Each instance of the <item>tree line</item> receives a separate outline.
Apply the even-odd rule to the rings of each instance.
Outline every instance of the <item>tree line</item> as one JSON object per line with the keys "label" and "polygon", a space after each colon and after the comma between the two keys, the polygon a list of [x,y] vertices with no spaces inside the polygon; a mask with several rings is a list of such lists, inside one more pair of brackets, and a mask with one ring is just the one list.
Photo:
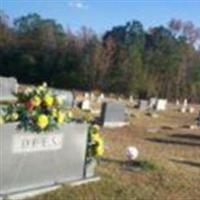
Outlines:
{"label": "tree line", "polygon": [[165,26],[156,26],[145,30],[141,22],[136,20],[129,21],[123,25],[116,26],[101,35],[96,34],[91,28],[84,27],[78,32],[75,33],[69,29],[64,30],[63,26],[52,19],[45,19],[36,13],[23,16],[14,20],[13,24],[10,26],[8,17],[2,10],[0,13],[0,76],[15,76],[20,83],[38,84],[46,81],[50,86],[69,89],[90,90],[100,90],[120,94],[128,95],[132,94],[136,97],[143,98],[154,96],[172,99],[178,99],[189,98],[193,101],[200,101],[200,29],[188,20],[187,22],[177,19],[173,19]]}

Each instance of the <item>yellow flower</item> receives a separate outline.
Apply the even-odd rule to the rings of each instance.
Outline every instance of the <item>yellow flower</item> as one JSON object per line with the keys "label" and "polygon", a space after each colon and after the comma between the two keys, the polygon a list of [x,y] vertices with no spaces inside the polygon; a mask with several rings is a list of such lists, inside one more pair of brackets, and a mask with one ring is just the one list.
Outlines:
{"label": "yellow flower", "polygon": [[3,116],[0,116],[0,125],[4,124],[4,120]]}
{"label": "yellow flower", "polygon": [[64,113],[60,111],[61,112],[58,112],[57,117],[57,121],[60,125],[61,124],[64,122],[66,114],[65,116],[65,113]]}
{"label": "yellow flower", "polygon": [[16,121],[17,120],[19,116],[18,113],[14,112],[16,113],[12,113],[11,117],[10,117],[12,121]]}
{"label": "yellow flower", "polygon": [[58,105],[62,105],[64,102],[64,97],[60,95],[61,96],[56,96],[56,102]]}
{"label": "yellow flower", "polygon": [[99,129],[101,128],[97,125],[94,125],[93,128],[97,131],[101,130]]}
{"label": "yellow flower", "polygon": [[45,94],[44,101],[46,105],[46,106],[51,107],[53,105],[54,101],[54,100],[53,96],[47,94],[46,96]]}
{"label": "yellow flower", "polygon": [[98,134],[93,134],[92,137],[93,142],[97,143],[96,144],[95,148],[95,152],[96,156],[102,156],[104,152],[104,142],[100,135]]}
{"label": "yellow flower", "polygon": [[46,128],[47,124],[48,126],[49,121],[47,116],[43,114],[42,114],[38,117],[37,122],[37,124],[39,128],[43,129]]}
{"label": "yellow flower", "polygon": [[39,96],[36,96],[31,99],[31,104],[36,107],[40,105],[41,104],[41,100]]}
{"label": "yellow flower", "polygon": [[98,125],[93,125],[91,128],[91,132],[94,134],[99,132],[100,128]]}
{"label": "yellow flower", "polygon": [[55,119],[57,116],[57,110],[58,109],[54,108],[52,110],[52,115]]}
{"label": "yellow flower", "polygon": [[104,152],[104,147],[103,142],[102,140],[100,144],[99,142],[99,144],[96,148],[96,155],[98,156],[102,156]]}
{"label": "yellow flower", "polygon": [[70,110],[67,114],[68,118],[72,118],[73,116],[73,114]]}
{"label": "yellow flower", "polygon": [[92,141],[94,142],[98,142],[101,138],[99,134],[95,133],[96,134],[92,134],[91,137]]}

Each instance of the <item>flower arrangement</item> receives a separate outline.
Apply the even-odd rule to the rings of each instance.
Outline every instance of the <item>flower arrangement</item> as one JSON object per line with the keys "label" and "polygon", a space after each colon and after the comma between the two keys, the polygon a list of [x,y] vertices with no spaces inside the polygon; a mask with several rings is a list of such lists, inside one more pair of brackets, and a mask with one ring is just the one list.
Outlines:
{"label": "flower arrangement", "polygon": [[59,128],[57,127],[65,122],[69,122],[72,118],[72,114],[69,110],[67,113],[63,97],[55,95],[47,88],[47,84],[44,84],[35,88],[29,87],[24,92],[20,92],[13,94],[17,97],[17,101],[14,105],[10,105],[6,108],[5,115],[0,119],[1,123],[5,122],[14,121],[19,121],[18,128],[22,129],[26,131],[41,132],[50,131],[54,129]]}
{"label": "flower arrangement", "polygon": [[[53,94],[48,88],[46,84],[36,87],[30,87],[26,89],[22,92],[18,92],[14,94],[17,98],[17,102],[11,105],[7,106],[4,110],[4,114],[0,116],[0,125],[6,122],[18,122],[18,128],[25,131],[41,133],[51,131],[57,128],[65,122],[69,122],[73,120],[73,115],[71,111],[67,111],[65,105],[63,96],[58,96]],[[103,155],[104,151],[104,142],[100,134],[100,127],[97,125],[91,125],[88,132],[87,151],[87,160],[90,161],[93,159]],[[90,123],[91,120],[89,120],[83,116],[81,121],[86,121]]]}
{"label": "flower arrangement", "polygon": [[100,132],[100,127],[97,125],[91,125],[89,129],[88,146],[87,156],[90,160],[90,158],[102,156],[104,152],[104,142],[101,136],[99,130]]}

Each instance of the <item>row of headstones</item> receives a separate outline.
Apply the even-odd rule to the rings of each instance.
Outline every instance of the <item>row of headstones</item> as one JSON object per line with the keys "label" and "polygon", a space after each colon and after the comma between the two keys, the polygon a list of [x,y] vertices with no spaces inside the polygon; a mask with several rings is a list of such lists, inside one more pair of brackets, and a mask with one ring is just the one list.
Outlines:
{"label": "row of headstones", "polygon": [[180,112],[184,113],[189,112],[190,113],[194,113],[195,110],[194,107],[190,106],[187,99],[184,99],[182,106],[179,100],[176,100],[176,106],[180,107]]}
{"label": "row of headstones", "polygon": [[[15,100],[13,93],[15,93],[18,91],[19,85],[16,78],[12,77],[0,77],[0,101],[9,100],[7,101],[14,100]],[[101,94],[97,97],[92,93],[91,94],[87,93],[86,92],[84,96],[84,100],[82,103],[82,109],[85,110],[90,110],[91,108],[90,102],[94,100],[96,100],[101,103],[104,101],[105,97],[103,93]],[[72,106],[73,106],[75,102],[75,98],[73,93],[70,91],[52,88],[51,88],[56,95],[63,96],[63,100],[64,99],[66,104],[71,107]]]}
{"label": "row of headstones", "polygon": [[[17,79],[13,77],[0,77],[0,101],[6,101],[15,100],[13,93],[16,93],[18,91],[19,85]],[[63,96],[63,100],[64,99],[67,106],[73,106],[74,98],[74,96],[72,92],[70,91],[63,90],[51,88],[56,95]]]}
{"label": "row of headstones", "polygon": [[[107,125],[115,123],[118,124],[126,122],[125,117],[125,106],[121,104],[118,102],[107,102],[109,103],[105,103],[102,105],[101,114],[101,118],[104,124],[108,123],[107,124]],[[4,77],[0,77],[0,100],[4,100],[13,99],[13,92],[16,92],[19,86],[17,81],[14,77],[8,78]],[[162,99],[152,98],[148,101],[149,100],[140,100],[139,103],[139,109],[141,110],[145,110],[149,108],[157,110],[157,111],[166,110],[167,103],[167,99]],[[57,89],[52,88],[55,94],[63,96],[67,105],[71,107],[74,103],[75,98],[72,92],[70,91],[63,90]],[[92,92],[89,96],[89,93],[85,93],[85,98],[83,102],[82,103],[82,107],[80,107],[84,110],[91,110],[90,101],[95,100],[95,96]],[[101,95],[96,98],[100,101],[103,102],[105,98],[104,94],[102,93]],[[188,105],[187,101],[185,100],[183,104],[183,105],[185,109]],[[198,119],[200,122],[200,117]]]}
{"label": "row of headstones", "polygon": [[166,110],[168,101],[166,100],[168,99],[160,99],[154,98],[150,98],[150,100],[139,100],[138,106],[140,110],[154,109],[158,111],[162,111]]}
{"label": "row of headstones", "polygon": [[[139,100],[139,104],[138,106],[140,110],[153,109],[157,111],[162,111],[166,110],[168,102],[167,99],[160,99],[154,98],[150,98],[150,100]],[[187,99],[186,98],[183,102],[182,107],[180,104],[180,102],[178,101],[176,102],[176,106],[180,106],[180,111],[183,113],[187,112],[192,113],[195,111],[194,108],[195,107],[189,106]]]}
{"label": "row of headstones", "polygon": [[84,94],[84,99],[87,100],[93,101],[98,100],[96,101],[101,102],[105,99],[105,95],[102,93],[98,96],[96,96],[93,92],[89,93],[87,92],[85,93]]}
{"label": "row of headstones", "polygon": [[[101,114],[101,120],[103,124],[103,126],[112,127],[117,127],[122,126],[127,124],[126,116],[125,111],[125,106],[119,102],[107,102],[103,104]],[[196,117],[197,126],[200,127],[200,111],[197,118]],[[162,106],[162,102],[165,106],[166,102],[165,101],[161,101],[161,108],[164,109]]]}
{"label": "row of headstones", "polygon": [[[18,83],[16,79],[12,77],[6,78],[8,77],[0,77],[0,100],[11,100],[15,99],[13,95],[14,92],[17,92],[18,87]],[[167,100],[165,99],[150,98],[150,100],[140,100],[139,102],[139,106],[140,110],[145,110],[149,108],[154,109],[159,111],[162,110],[166,110],[167,102]],[[97,98],[93,93],[85,93],[84,95],[84,99],[81,106],[83,110],[90,110],[91,108],[91,104],[90,106],[91,101],[96,100],[101,103],[105,100],[105,96],[102,92]],[[54,89],[52,88],[56,94],[61,95],[63,96],[68,106],[72,106],[74,102],[74,97],[73,93],[69,91],[63,90]],[[187,100],[184,100],[183,106],[181,108],[181,112],[185,113],[188,109],[189,112],[193,112],[193,108],[188,108],[188,104]],[[133,102],[133,98],[131,95],[129,99],[129,100]],[[179,103],[177,100],[176,105],[179,105]]]}
{"label": "row of headstones", "polygon": [[[162,99],[152,98],[149,100],[139,100],[139,104],[138,106],[140,110],[145,110],[149,108],[154,109],[158,110],[156,111],[166,110],[167,105],[167,101],[166,99]],[[84,98],[84,99],[81,104],[81,108],[82,110],[89,111],[91,108],[91,102],[95,100],[95,99],[99,99],[98,100],[99,103],[103,103],[105,99],[105,97],[103,93],[98,97],[96,98],[96,97],[93,93],[89,94],[90,93],[85,93]],[[134,101],[132,95],[129,100],[130,103],[133,103]],[[118,101],[121,102],[119,97]]]}

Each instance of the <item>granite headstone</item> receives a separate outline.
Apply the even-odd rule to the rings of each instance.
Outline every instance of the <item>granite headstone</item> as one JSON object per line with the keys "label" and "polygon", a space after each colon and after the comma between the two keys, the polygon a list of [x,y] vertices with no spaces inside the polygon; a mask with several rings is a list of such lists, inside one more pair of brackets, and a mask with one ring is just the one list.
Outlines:
{"label": "granite headstone", "polygon": [[0,192],[0,198],[12,193],[18,193],[34,189],[46,187],[61,183],[75,181],[79,181],[85,178],[86,148],[87,144],[88,124],[84,123],[76,123],[72,122],[64,125],[58,130],[44,134],[25,133],[16,129],[16,123],[9,123],[1,126],[0,139]]}
{"label": "granite headstone", "polygon": [[143,111],[149,108],[149,104],[148,100],[139,100],[139,109]]}
{"label": "granite headstone", "polygon": [[123,126],[127,124],[125,117],[125,106],[123,104],[116,102],[106,102],[102,104],[101,119],[103,126],[108,127],[118,127]]}
{"label": "granite headstone", "polygon": [[165,111],[167,107],[167,99],[158,99],[157,103],[156,104],[156,110],[159,111]]}
{"label": "granite headstone", "polygon": [[153,97],[151,99],[150,97],[149,104],[149,108],[154,109],[156,105],[157,101],[157,98]]}
{"label": "granite headstone", "polygon": [[18,86],[17,80],[15,78],[11,77],[0,77],[0,100],[15,100],[15,96],[14,98],[13,93],[17,92]]}

